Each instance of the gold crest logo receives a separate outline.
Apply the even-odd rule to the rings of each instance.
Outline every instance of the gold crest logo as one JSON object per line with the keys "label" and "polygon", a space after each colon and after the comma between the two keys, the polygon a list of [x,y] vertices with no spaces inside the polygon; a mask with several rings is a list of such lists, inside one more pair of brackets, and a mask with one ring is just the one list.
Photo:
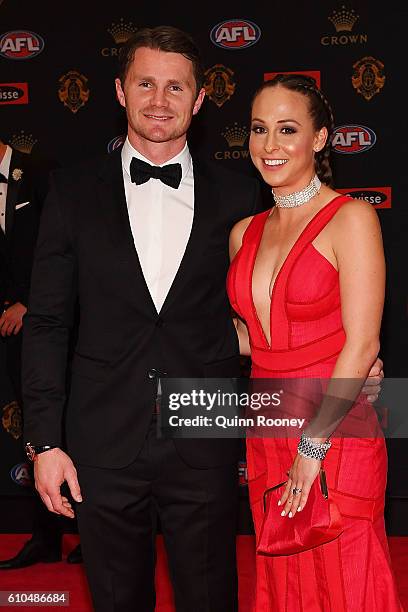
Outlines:
{"label": "gold crest logo", "polygon": [[236,85],[233,79],[234,72],[230,69],[221,64],[217,64],[205,71],[205,81],[204,86],[207,96],[220,108],[234,94]]}
{"label": "gold crest logo", "polygon": [[14,401],[3,407],[3,411],[2,422],[4,429],[16,440],[20,438],[22,434],[22,417],[21,410],[19,404],[15,401]]}
{"label": "gold crest logo", "polygon": [[88,79],[77,71],[71,70],[59,79],[60,86],[58,92],[59,99],[66,106],[74,113],[75,113],[88,101],[90,93],[89,89],[87,85]]}
{"label": "gold crest logo", "polygon": [[10,146],[24,153],[31,153],[33,146],[36,144],[37,140],[33,138],[32,134],[28,135],[23,130],[18,134],[14,134],[9,141]]}
{"label": "gold crest logo", "polygon": [[371,56],[367,56],[356,62],[353,66],[354,72],[352,76],[352,84],[356,91],[362,95],[366,100],[370,100],[383,88],[385,81],[385,77],[383,74],[384,64],[378,60]]}

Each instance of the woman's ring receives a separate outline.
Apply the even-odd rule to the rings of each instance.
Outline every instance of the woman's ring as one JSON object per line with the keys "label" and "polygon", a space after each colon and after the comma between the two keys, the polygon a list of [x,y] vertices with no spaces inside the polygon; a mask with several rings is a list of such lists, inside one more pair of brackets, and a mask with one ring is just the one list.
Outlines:
{"label": "woman's ring", "polygon": [[292,493],[295,495],[297,495],[301,493],[302,491],[302,489],[298,488],[297,488],[296,487],[292,489]]}

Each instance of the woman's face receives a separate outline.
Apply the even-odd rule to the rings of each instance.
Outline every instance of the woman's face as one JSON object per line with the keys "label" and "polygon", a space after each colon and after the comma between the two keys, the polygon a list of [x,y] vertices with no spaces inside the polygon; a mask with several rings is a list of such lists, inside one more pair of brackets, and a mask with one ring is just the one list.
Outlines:
{"label": "woman's face", "polygon": [[327,137],[327,131],[325,127],[317,132],[314,128],[308,105],[308,98],[303,94],[289,90],[283,86],[278,85],[271,88],[264,89],[256,98],[253,104],[249,148],[252,161],[261,174],[266,183],[275,188],[279,188],[280,193],[290,193],[304,188],[310,181],[314,174],[314,154],[323,148]]}

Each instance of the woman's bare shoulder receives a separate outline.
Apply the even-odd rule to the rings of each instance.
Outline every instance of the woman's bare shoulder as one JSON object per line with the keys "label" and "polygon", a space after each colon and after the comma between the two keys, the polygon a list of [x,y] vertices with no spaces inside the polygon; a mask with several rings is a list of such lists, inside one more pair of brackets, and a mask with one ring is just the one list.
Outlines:
{"label": "woman's bare shoulder", "polygon": [[230,235],[241,239],[242,241],[242,237],[250,223],[254,217],[254,215],[249,216],[242,219],[236,223],[235,224],[232,229]]}
{"label": "woman's bare shoulder", "polygon": [[353,250],[357,243],[373,244],[381,240],[381,228],[377,212],[370,203],[361,200],[350,198],[341,206],[329,224],[329,234],[332,237],[334,250],[337,254],[349,250]]}
{"label": "woman's bare shoulder", "polygon": [[[331,228],[343,232],[365,229],[365,227],[368,229],[379,224],[377,212],[376,211],[371,204],[363,200],[351,198],[348,198],[340,207],[330,223]],[[333,192],[335,195],[340,196],[341,194]]]}
{"label": "woman's bare shoulder", "polygon": [[250,216],[242,219],[235,224],[231,230],[229,240],[230,255],[231,259],[233,258],[241,246],[242,244],[243,236],[250,223],[254,217],[254,215]]}

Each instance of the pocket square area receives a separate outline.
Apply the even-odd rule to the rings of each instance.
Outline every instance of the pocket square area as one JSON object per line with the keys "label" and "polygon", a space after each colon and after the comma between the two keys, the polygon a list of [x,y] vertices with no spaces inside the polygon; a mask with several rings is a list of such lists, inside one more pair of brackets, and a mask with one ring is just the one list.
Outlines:
{"label": "pocket square area", "polygon": [[15,210],[17,210],[31,203],[28,201],[26,202],[20,203],[15,206]]}

